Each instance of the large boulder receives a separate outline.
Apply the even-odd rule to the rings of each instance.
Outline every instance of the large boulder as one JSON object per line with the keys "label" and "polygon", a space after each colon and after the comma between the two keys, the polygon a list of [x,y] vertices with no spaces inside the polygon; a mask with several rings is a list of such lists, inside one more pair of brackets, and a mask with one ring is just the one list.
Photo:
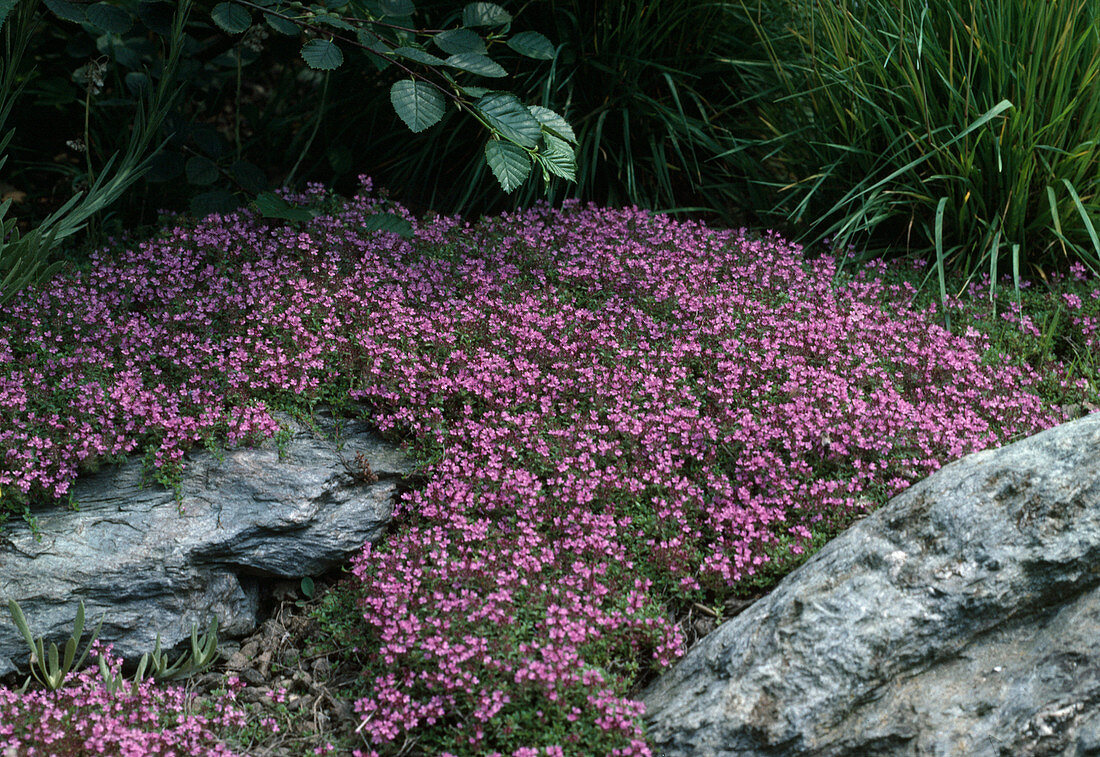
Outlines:
{"label": "large boulder", "polygon": [[974,454],[948,465],[838,536],[760,601],[701,641],[675,668],[644,692],[649,731],[661,756],[772,755],[1097,755],[1100,749],[1100,416],[1095,414],[999,449]]}
{"label": "large boulder", "polygon": [[18,601],[34,633],[62,641],[69,636],[79,600],[85,602],[89,628],[103,614],[102,640],[113,643],[116,654],[131,658],[153,649],[157,632],[169,650],[189,638],[193,622],[204,630],[212,614],[218,616],[220,636],[241,636],[257,627],[262,594],[269,579],[315,576],[347,562],[366,542],[378,539],[391,516],[400,481],[413,470],[413,462],[399,449],[372,434],[367,424],[318,416],[314,432],[280,414],[289,439],[269,440],[257,448],[188,454],[178,499],[175,492],[157,484],[143,486],[142,463],[137,459],[79,478],[72,491],[80,509],[57,508],[37,513],[39,539],[22,523],[8,523],[0,540],[0,676],[27,667],[29,651],[7,613],[7,599]]}

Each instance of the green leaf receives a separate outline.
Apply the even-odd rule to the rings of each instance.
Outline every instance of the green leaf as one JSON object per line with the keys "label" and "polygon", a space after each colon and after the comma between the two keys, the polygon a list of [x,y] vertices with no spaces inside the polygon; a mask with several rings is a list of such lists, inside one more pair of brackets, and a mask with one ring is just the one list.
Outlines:
{"label": "green leaf", "polygon": [[186,162],[185,171],[188,180],[191,184],[198,185],[207,185],[216,181],[219,176],[219,171],[215,163],[209,159],[203,156],[193,156]]}
{"label": "green leaf", "polygon": [[526,148],[535,148],[542,135],[540,123],[522,103],[513,95],[505,93],[494,93],[484,96],[477,102],[476,107],[494,129],[508,139]]}
{"label": "green leaf", "polygon": [[301,592],[306,599],[312,599],[315,592],[315,584],[312,578],[308,576],[301,578]]}
{"label": "green leaf", "polygon": [[493,90],[484,87],[472,86],[461,86],[460,90],[467,96],[480,99]]}
{"label": "green leaf", "polygon": [[313,23],[324,25],[341,30],[346,31],[355,32],[357,28],[335,15],[322,14],[316,15],[313,19]]}
{"label": "green leaf", "polygon": [[410,0],[381,0],[379,4],[382,14],[389,17],[400,16],[408,16],[415,12],[415,4]]}
{"label": "green leaf", "polygon": [[160,0],[142,0],[137,7],[137,14],[142,23],[150,30],[161,36],[167,37],[171,33],[174,11],[173,4]]}
{"label": "green leaf", "polygon": [[538,155],[540,165],[553,174],[570,181],[576,182],[576,161],[574,149],[568,142],[548,133],[543,135],[543,146]]}
{"label": "green leaf", "polygon": [[305,43],[301,50],[301,56],[309,67],[316,70],[333,70],[339,67],[343,62],[343,55],[339,47],[330,41],[322,39],[312,39]]}
{"label": "green leaf", "polygon": [[231,2],[219,2],[211,11],[211,18],[221,29],[229,34],[238,34],[244,32],[251,26],[252,20],[250,13],[243,7]]}
{"label": "green leaf", "polygon": [[507,73],[505,69],[488,57],[477,53],[459,53],[448,57],[444,63],[448,66],[486,77],[495,78],[505,77]]}
{"label": "green leaf", "polygon": [[403,58],[427,65],[444,65],[443,60],[420,49],[414,47],[402,46],[393,50],[393,53]]}
{"label": "green leaf", "polygon": [[392,86],[390,94],[393,107],[403,122],[415,133],[421,132],[435,124],[444,116],[445,102],[442,95],[433,87],[427,83],[401,79]]}
{"label": "green leaf", "polygon": [[240,161],[233,164],[230,168],[231,172],[246,192],[253,193],[258,193],[268,189],[268,180],[265,172],[251,162],[245,161]]}
{"label": "green leaf", "polygon": [[18,1],[19,0],[0,0],[0,29],[2,29],[4,21],[5,21],[11,10],[13,10]]}
{"label": "green leaf", "polygon": [[502,26],[511,22],[512,16],[502,7],[494,3],[484,2],[475,2],[466,5],[463,11],[463,25],[468,27],[491,26]]}
{"label": "green leaf", "polygon": [[527,109],[542,125],[543,129],[572,144],[576,144],[577,139],[571,125],[561,116],[552,110],[541,106],[531,105]]}
{"label": "green leaf", "polygon": [[473,53],[484,54],[487,48],[483,39],[473,31],[466,29],[452,29],[437,34],[433,37],[433,41],[441,50],[450,55],[465,53]]}
{"label": "green leaf", "polygon": [[103,2],[98,2],[87,7],[85,13],[86,21],[106,32],[122,34],[130,30],[132,23],[131,15],[122,9]]}
{"label": "green leaf", "polygon": [[550,60],[554,58],[555,48],[552,42],[546,37],[540,33],[532,31],[517,33],[507,41],[508,46],[516,52],[527,57],[540,60]]}
{"label": "green leaf", "polygon": [[365,217],[362,227],[365,231],[371,232],[376,231],[391,232],[405,238],[411,238],[413,234],[412,224],[406,219],[393,213],[379,213]]}
{"label": "green leaf", "polygon": [[357,33],[357,41],[363,46],[373,52],[365,53],[378,70],[383,70],[393,64],[388,56],[392,49],[384,41],[364,28],[360,28]]}
{"label": "green leaf", "polygon": [[530,174],[532,166],[528,154],[521,148],[510,142],[491,138],[487,143],[485,149],[486,160],[491,170],[506,193],[510,193],[520,186]]}
{"label": "green leaf", "polygon": [[272,13],[264,13],[264,19],[268,26],[278,33],[287,36],[296,37],[301,34],[301,29],[298,25],[283,17]]}
{"label": "green leaf", "polygon": [[316,215],[312,210],[295,206],[273,192],[262,192],[254,200],[255,205],[264,218],[273,218],[294,221],[309,221]]}
{"label": "green leaf", "polygon": [[46,7],[61,19],[72,22],[79,23],[83,23],[86,19],[85,8],[68,0],[43,0]]}

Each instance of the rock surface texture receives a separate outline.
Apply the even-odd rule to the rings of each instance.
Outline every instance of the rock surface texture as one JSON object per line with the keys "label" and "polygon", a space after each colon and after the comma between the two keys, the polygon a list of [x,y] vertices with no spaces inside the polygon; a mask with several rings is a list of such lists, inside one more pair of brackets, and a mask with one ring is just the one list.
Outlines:
{"label": "rock surface texture", "polygon": [[1100,755],[1100,414],[1094,414],[1005,447],[974,454],[942,468],[836,538],[762,600],[705,638],[669,673],[644,692],[649,729],[661,756],[774,755]]}
{"label": "rock surface texture", "polygon": [[390,519],[399,485],[414,465],[402,451],[373,435],[362,421],[340,421],[317,417],[317,434],[284,415],[278,418],[291,435],[282,448],[272,439],[257,448],[226,451],[218,455],[203,450],[188,455],[178,503],[174,492],[154,483],[143,487],[141,461],[133,460],[78,479],[73,490],[80,511],[59,508],[38,514],[39,541],[23,523],[8,523],[0,541],[0,676],[27,667],[29,651],[7,613],[7,599],[17,600],[35,635],[62,642],[68,637],[79,601],[85,601],[89,629],[105,615],[100,638],[114,644],[115,654],[133,658],[153,649],[158,631],[167,650],[189,638],[193,622],[203,631],[214,613],[219,619],[219,636],[241,636],[256,629],[265,579],[315,576],[345,563],[368,541],[376,541]]}

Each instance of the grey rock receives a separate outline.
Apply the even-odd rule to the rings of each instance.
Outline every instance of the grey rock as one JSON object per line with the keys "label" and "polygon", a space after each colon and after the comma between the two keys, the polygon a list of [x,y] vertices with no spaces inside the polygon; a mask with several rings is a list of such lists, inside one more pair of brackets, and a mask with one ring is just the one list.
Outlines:
{"label": "grey rock", "polygon": [[948,465],[838,536],[761,600],[702,640],[675,668],[644,691],[649,733],[662,757],[745,755],[1100,755],[1100,414],[1093,414],[1002,448],[974,454]]}
{"label": "grey rock", "polygon": [[[153,649],[157,632],[168,650],[189,639],[193,622],[205,630],[212,613],[219,619],[219,637],[243,636],[255,629],[267,580],[315,576],[346,563],[366,542],[377,540],[391,517],[399,484],[414,468],[409,456],[371,433],[366,423],[317,417],[318,434],[280,414],[279,421],[291,435],[282,448],[272,439],[255,448],[187,454],[180,496],[158,484],[143,485],[142,463],[136,459],[78,478],[73,490],[79,509],[57,508],[37,513],[39,541],[24,523],[8,523],[0,541],[0,676],[27,667],[29,651],[7,613],[7,599],[17,600],[35,634],[61,642],[68,638],[79,600],[85,601],[89,630],[104,615],[101,640],[113,643],[115,653],[131,659]],[[372,475],[355,465],[358,453],[369,463]]]}

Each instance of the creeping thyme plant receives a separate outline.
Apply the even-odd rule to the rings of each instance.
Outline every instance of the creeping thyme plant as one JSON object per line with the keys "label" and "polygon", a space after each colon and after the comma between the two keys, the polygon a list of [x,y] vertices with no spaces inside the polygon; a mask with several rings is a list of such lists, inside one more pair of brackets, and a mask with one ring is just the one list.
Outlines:
{"label": "creeping thyme plant", "polygon": [[[777,236],[714,229],[632,209],[544,207],[470,224],[449,216],[419,219],[373,194],[366,180],[362,193],[347,204],[333,203],[318,186],[289,198],[324,210],[308,223],[278,226],[249,211],[173,226],[151,241],[124,246],[15,299],[0,321],[0,482],[10,511],[66,495],[79,471],[104,459],[143,451],[157,470],[178,469],[195,443],[237,445],[276,435],[271,410],[327,402],[353,407],[421,458],[425,483],[402,497],[391,533],[355,558],[355,637],[362,684],[354,704],[360,720],[358,754],[649,755],[639,688],[684,653],[685,639],[675,619],[686,605],[715,607],[762,576],[788,572],[837,531],[952,459],[1037,432],[1066,419],[1060,404],[1095,402],[1095,373],[1081,360],[1072,380],[1063,365],[1004,356],[976,326],[946,332],[911,287],[882,266],[839,278],[833,256],[810,258]],[[50,739],[26,723],[69,704],[4,695],[0,739]],[[1096,285],[1079,273],[1066,280],[1066,325],[1088,331],[1097,324]],[[410,221],[414,238],[363,231],[363,217],[386,209]],[[63,696],[110,699],[82,678]],[[95,719],[132,710],[95,705]]]}

